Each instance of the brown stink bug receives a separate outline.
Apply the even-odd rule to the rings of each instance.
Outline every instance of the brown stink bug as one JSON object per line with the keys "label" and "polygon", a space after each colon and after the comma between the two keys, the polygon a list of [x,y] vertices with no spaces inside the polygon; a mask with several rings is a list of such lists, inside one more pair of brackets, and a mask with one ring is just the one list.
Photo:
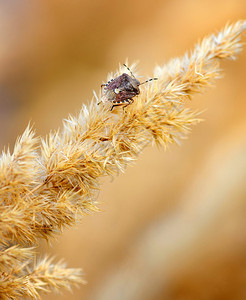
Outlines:
{"label": "brown stink bug", "polygon": [[152,78],[148,80],[141,83],[138,79],[136,79],[129,67],[127,67],[124,63],[124,65],[131,75],[131,76],[125,73],[122,74],[114,79],[111,79],[108,83],[104,84],[101,85],[101,88],[104,87],[104,92],[102,97],[102,101],[97,104],[99,104],[102,102],[111,102],[112,106],[110,110],[112,111],[115,106],[123,106],[123,109],[134,102],[134,101],[133,97],[137,96],[140,92],[139,86],[153,80],[157,80],[157,78]]}

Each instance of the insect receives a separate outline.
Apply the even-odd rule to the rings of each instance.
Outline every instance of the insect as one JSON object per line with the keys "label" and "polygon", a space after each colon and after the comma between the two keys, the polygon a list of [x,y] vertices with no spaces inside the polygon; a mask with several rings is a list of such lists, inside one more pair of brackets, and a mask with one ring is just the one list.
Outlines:
{"label": "insect", "polygon": [[114,107],[119,106],[123,106],[123,110],[130,104],[134,102],[133,98],[139,94],[140,94],[140,91],[139,86],[153,80],[157,80],[157,78],[152,78],[145,81],[141,83],[140,82],[134,75],[128,66],[124,64],[124,65],[131,75],[131,76],[125,73],[122,74],[114,79],[111,79],[108,83],[104,84],[101,85],[101,88],[104,87],[104,93],[102,99],[103,100],[97,104],[99,104],[102,102],[111,102],[112,104],[110,111],[112,111]]}

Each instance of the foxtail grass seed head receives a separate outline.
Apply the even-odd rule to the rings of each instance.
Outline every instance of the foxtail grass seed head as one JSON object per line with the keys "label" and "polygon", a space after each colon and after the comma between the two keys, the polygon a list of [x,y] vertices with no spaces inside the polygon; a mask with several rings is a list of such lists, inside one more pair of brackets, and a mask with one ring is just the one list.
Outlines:
{"label": "foxtail grass seed head", "polygon": [[[80,269],[67,269],[62,262],[55,263],[46,258],[35,265],[35,255],[33,246],[37,245],[39,237],[48,240],[79,221],[86,214],[98,211],[96,198],[100,189],[100,181],[103,176],[115,176],[138,158],[145,146],[151,143],[165,147],[173,143],[177,144],[188,135],[192,126],[200,121],[199,114],[186,107],[186,100],[190,99],[194,93],[201,92],[222,75],[219,64],[221,59],[234,59],[242,49],[241,36],[246,27],[246,21],[240,21],[232,25],[228,25],[219,32],[203,39],[190,54],[186,54],[181,58],[172,59],[165,67],[158,66],[154,69],[153,82],[146,84],[148,80],[142,83],[137,79],[136,64],[120,66],[117,72],[108,76],[108,80],[114,78],[106,86],[102,98],[94,92],[95,98],[103,104],[98,106],[93,100],[89,106],[83,106],[78,116],[71,116],[64,120],[63,127],[58,131],[51,132],[46,138],[37,139],[30,125],[17,141],[12,155],[9,150],[3,151],[0,162],[0,299],[21,299],[27,296],[35,299],[40,297],[40,292],[59,289],[62,287],[70,289],[71,285],[83,282]],[[128,106],[124,112],[116,108],[112,111],[115,106]]]}

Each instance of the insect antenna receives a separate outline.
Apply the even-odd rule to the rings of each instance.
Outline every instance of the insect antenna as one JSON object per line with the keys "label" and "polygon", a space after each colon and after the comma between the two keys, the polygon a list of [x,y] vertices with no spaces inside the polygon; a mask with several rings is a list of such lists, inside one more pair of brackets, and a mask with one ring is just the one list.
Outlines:
{"label": "insect antenna", "polygon": [[133,78],[134,77],[135,78],[134,74],[132,72],[129,67],[125,64],[123,64],[125,68],[129,71]]}
{"label": "insect antenna", "polygon": [[139,84],[141,85],[146,83],[150,81],[157,80],[159,79],[157,78],[151,78]]}

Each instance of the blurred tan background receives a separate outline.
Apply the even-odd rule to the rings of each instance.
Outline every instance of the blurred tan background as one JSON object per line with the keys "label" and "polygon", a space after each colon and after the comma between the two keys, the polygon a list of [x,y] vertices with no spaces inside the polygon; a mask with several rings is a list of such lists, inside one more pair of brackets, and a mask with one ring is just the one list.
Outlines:
{"label": "blurred tan background", "polygon": [[[225,77],[203,95],[195,95],[191,104],[193,108],[200,110],[206,109],[202,116],[206,121],[195,127],[187,140],[183,141],[181,146],[171,146],[168,152],[151,147],[147,148],[134,166],[129,168],[112,181],[104,179],[101,193],[98,198],[102,212],[85,217],[77,228],[66,231],[48,246],[42,242],[41,252],[55,255],[57,259],[64,258],[69,267],[83,267],[88,284],[63,295],[46,295],[43,299],[135,300],[246,299],[246,92],[245,85],[246,75],[246,46],[237,61],[222,62]],[[97,91],[109,72],[116,69],[128,57],[130,62],[139,61],[138,72],[148,78],[156,64],[163,64],[173,57],[182,55],[204,36],[220,29],[228,22],[233,22],[246,17],[246,0],[240,0],[179,0],[125,1],[101,0],[90,1],[82,0],[64,1],[60,0],[22,1],[9,0],[0,2],[0,126],[0,145],[12,148],[16,137],[22,133],[30,120],[35,126],[37,134],[44,136],[52,129],[57,129],[69,114],[77,114],[82,104],[91,101],[93,88]]]}

